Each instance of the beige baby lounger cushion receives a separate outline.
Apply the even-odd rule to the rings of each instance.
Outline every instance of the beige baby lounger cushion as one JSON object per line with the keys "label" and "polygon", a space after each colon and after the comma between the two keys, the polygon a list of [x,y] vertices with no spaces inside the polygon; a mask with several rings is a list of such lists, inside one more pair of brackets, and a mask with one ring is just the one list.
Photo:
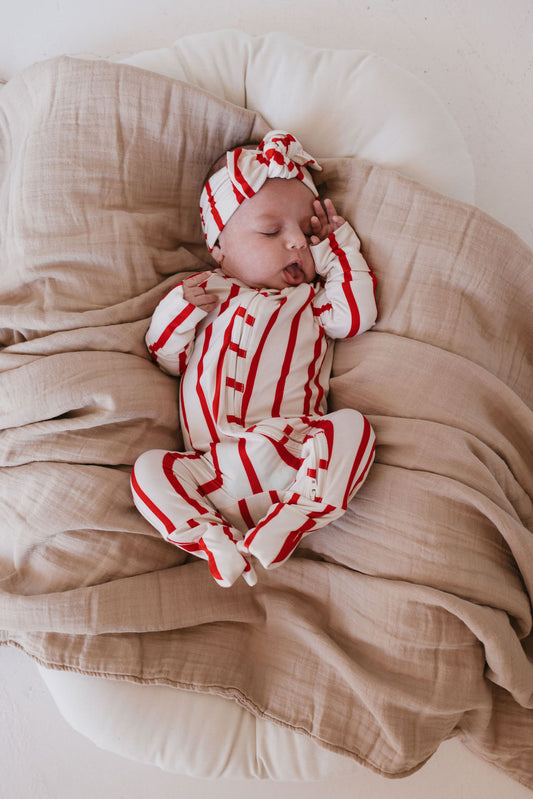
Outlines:
{"label": "beige baby lounger cushion", "polygon": [[[63,58],[37,65],[14,78],[0,91],[2,172],[0,188],[1,418],[0,500],[5,534],[1,540],[0,640],[20,647],[42,664],[43,675],[67,720],[102,746],[189,775],[312,778],[340,772],[358,762],[391,777],[416,771],[450,736],[461,735],[470,747],[531,786],[532,668],[527,656],[531,626],[531,429],[531,253],[510,231],[459,200],[472,198],[471,171],[459,135],[438,102],[417,82],[373,56],[298,48],[275,36],[253,39],[233,32],[183,40],[163,53],[138,56],[150,72],[134,66]],[[142,339],[157,301],[187,272],[208,266],[196,208],[202,179],[213,157],[240,141],[257,138],[272,124],[292,128],[324,164],[321,189],[331,195],[361,236],[363,252],[377,275],[380,317],[374,330],[336,348],[331,407],[354,406],[369,416],[378,436],[377,458],[366,485],[341,521],[308,538],[285,567],[261,574],[258,587],[218,588],[205,567],[164,542],[134,510],[129,490],[130,465],[145,449],[180,447],[175,382],[152,365]],[[314,75],[331,68],[349,77],[335,124],[323,118],[327,98],[313,91],[291,112],[279,88],[299,79],[293,55]],[[230,75],[240,75],[233,99],[251,103],[253,80],[271,85],[271,104],[257,113],[193,87],[210,76],[225,98]],[[380,116],[373,133],[386,144],[381,160],[369,134],[372,109]],[[395,88],[386,104],[395,120],[389,127],[383,115],[387,71]],[[453,192],[447,162],[453,150],[462,166]],[[347,97],[367,75],[373,90],[359,92],[355,111]],[[189,85],[153,72],[159,59],[168,74],[172,64]],[[418,132],[427,167],[417,162],[409,130]],[[400,81],[406,88],[408,114],[401,125]],[[266,55],[286,48],[287,68]]]}

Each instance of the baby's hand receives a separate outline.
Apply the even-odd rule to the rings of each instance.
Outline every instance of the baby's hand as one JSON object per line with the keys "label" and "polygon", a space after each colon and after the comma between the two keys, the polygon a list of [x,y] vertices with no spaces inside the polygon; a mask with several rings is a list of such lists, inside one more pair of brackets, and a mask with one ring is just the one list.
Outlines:
{"label": "baby's hand", "polygon": [[185,279],[183,282],[183,297],[188,302],[208,313],[214,309],[218,303],[218,299],[215,295],[207,294],[201,284],[206,283],[206,273],[201,273]]}
{"label": "baby's hand", "polygon": [[335,207],[330,199],[325,199],[323,206],[319,199],[314,201],[313,206],[315,213],[311,218],[311,234],[310,241],[312,245],[316,245],[325,239],[341,226],[345,220],[337,214]]}

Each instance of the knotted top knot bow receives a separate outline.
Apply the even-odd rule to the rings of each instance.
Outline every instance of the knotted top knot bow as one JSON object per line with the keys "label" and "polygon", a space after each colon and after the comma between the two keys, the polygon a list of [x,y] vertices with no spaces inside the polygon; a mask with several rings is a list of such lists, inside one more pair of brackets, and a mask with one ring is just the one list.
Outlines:
{"label": "knotted top knot bow", "polygon": [[216,172],[205,184],[200,199],[200,209],[202,226],[208,248],[211,251],[221,232],[233,214],[245,199],[253,197],[269,178],[299,179],[318,197],[318,193],[308,168],[309,167],[318,171],[322,169],[315,159],[304,150],[300,142],[290,133],[280,130],[274,130],[269,132],[255,149],[245,149],[240,147],[226,154],[226,165]]}

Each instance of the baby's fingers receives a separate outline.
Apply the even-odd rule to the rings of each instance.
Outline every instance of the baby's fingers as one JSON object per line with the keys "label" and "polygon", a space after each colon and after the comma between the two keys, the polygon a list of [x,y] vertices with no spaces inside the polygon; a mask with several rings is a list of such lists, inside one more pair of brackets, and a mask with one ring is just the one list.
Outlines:
{"label": "baby's fingers", "polygon": [[214,295],[204,294],[202,296],[197,298],[196,307],[200,308],[208,313],[216,307],[218,303],[218,298]]}
{"label": "baby's fingers", "polygon": [[[323,226],[317,216],[313,216],[310,220],[311,228],[311,240],[314,238],[320,238],[323,230]],[[311,242],[314,243],[316,242]]]}
{"label": "baby's fingers", "polygon": [[185,300],[195,306],[207,312],[211,311],[217,305],[218,301],[217,295],[208,294],[200,287],[184,287],[183,295]]}
{"label": "baby's fingers", "polygon": [[344,218],[338,215],[334,205],[330,198],[324,199],[324,205],[327,215],[329,222],[333,227],[334,230],[341,226],[344,222]]}
{"label": "baby's fingers", "polygon": [[310,240],[312,245],[328,237],[344,223],[344,219],[337,214],[334,204],[330,199],[325,199],[323,204],[318,199],[313,202],[314,215],[311,218],[310,222],[311,230],[311,236]]}
{"label": "baby's fingers", "polygon": [[218,303],[218,299],[215,295],[206,293],[203,284],[205,284],[209,275],[205,273],[200,273],[187,278],[183,282],[183,296],[186,301],[207,312],[211,312]]}
{"label": "baby's fingers", "polygon": [[328,217],[325,209],[320,200],[316,199],[313,203],[314,216],[313,219],[317,220],[319,225],[323,228],[328,222]]}
{"label": "baby's fingers", "polygon": [[187,287],[192,288],[200,285],[206,281],[208,274],[204,273],[199,273],[186,278],[183,282]]}

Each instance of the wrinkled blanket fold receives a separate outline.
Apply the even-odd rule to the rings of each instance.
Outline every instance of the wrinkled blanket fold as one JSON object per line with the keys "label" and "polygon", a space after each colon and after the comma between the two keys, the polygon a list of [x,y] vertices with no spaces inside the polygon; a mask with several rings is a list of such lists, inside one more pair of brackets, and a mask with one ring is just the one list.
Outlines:
{"label": "wrinkled blanket fold", "polygon": [[133,508],[128,479],[133,461],[144,449],[180,447],[176,380],[164,375],[149,359],[142,340],[155,304],[185,273],[210,267],[196,210],[202,181],[212,161],[232,145],[259,138],[269,127],[256,113],[233,106],[185,84],[123,65],[59,57],[24,71],[0,90],[0,641],[18,646],[49,667],[222,694],[388,776],[403,776],[420,767],[446,738],[459,734],[471,749],[533,789],[533,649],[531,636],[533,581],[533,255],[513,233],[479,211],[436,194],[394,172],[352,159],[326,159],[320,192],[333,198],[360,235],[364,254],[378,278],[379,321],[371,332],[336,345],[330,407],[355,407],[369,416],[378,437],[377,459],[366,483],[341,520],[308,538],[285,567],[260,574],[259,586],[219,589],[204,566],[162,541]]}

